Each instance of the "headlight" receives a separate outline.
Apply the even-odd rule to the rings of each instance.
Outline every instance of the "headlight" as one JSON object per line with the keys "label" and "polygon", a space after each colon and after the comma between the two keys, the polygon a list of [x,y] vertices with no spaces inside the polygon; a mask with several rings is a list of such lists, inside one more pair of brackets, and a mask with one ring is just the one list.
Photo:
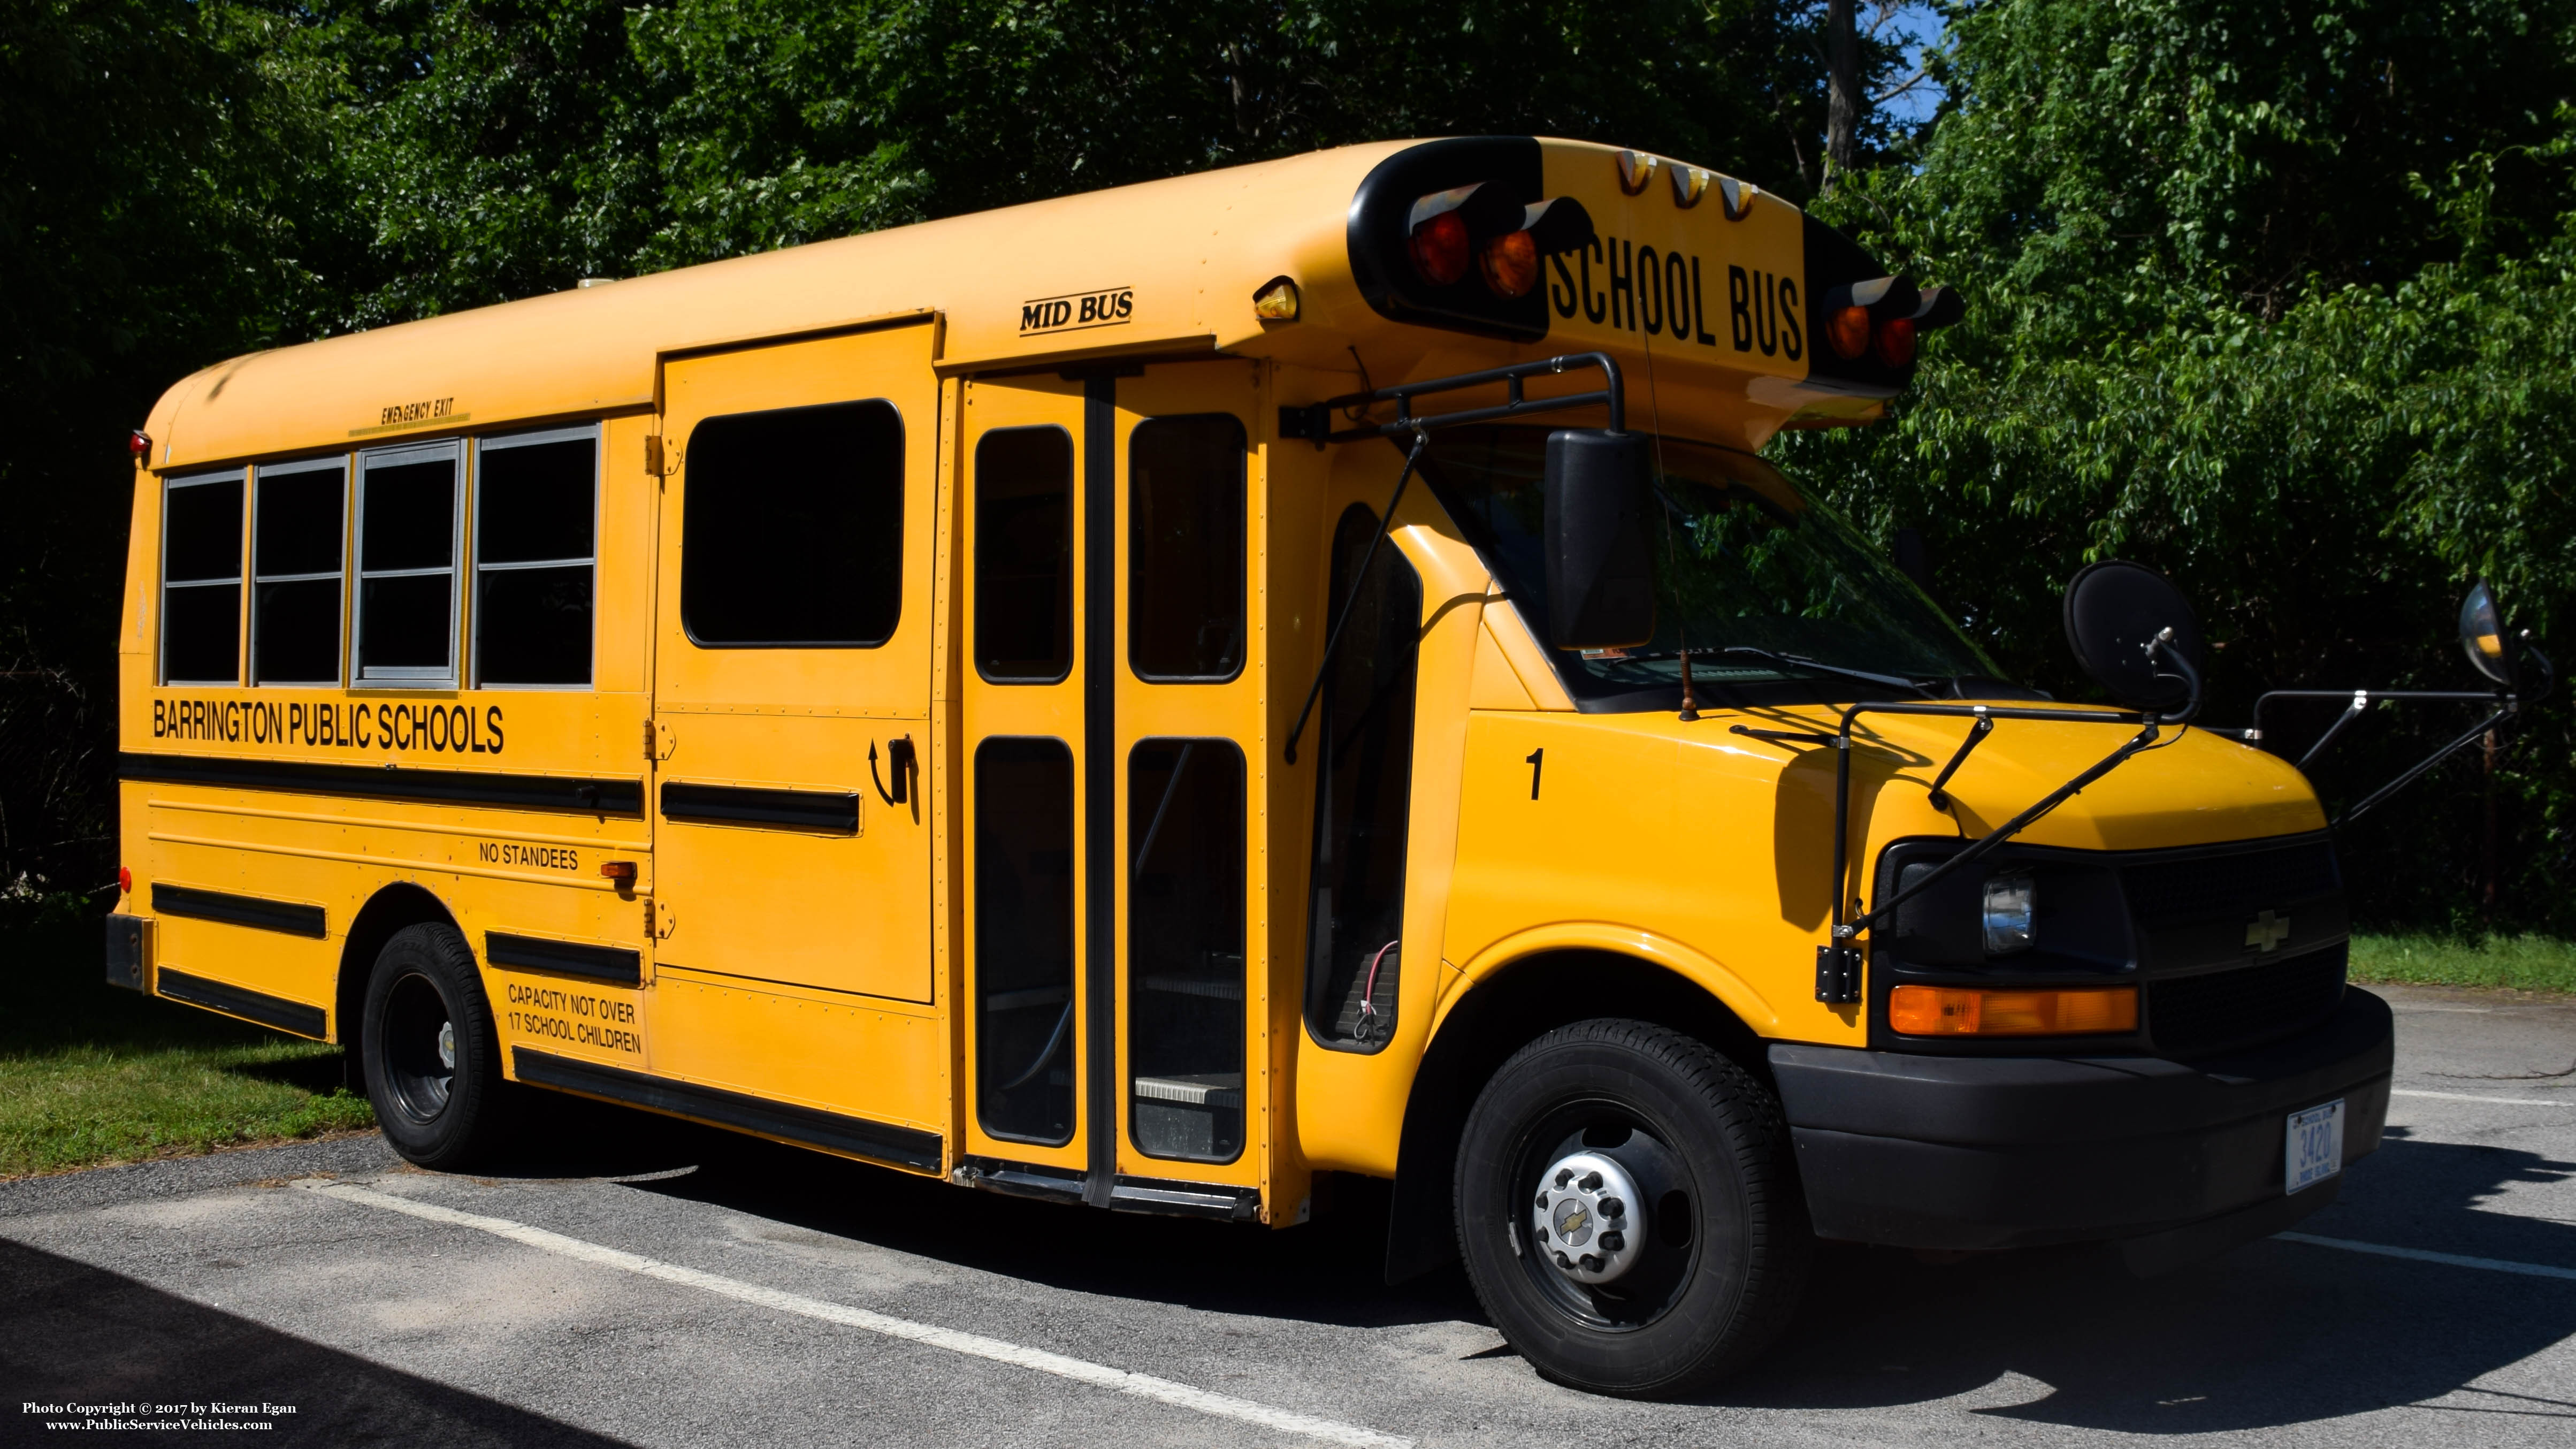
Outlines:
{"label": "headlight", "polygon": [[2002,955],[2031,947],[2035,938],[2035,885],[2031,875],[2009,874],[1990,877],[1984,882],[1982,918],[1984,950],[1989,956]]}

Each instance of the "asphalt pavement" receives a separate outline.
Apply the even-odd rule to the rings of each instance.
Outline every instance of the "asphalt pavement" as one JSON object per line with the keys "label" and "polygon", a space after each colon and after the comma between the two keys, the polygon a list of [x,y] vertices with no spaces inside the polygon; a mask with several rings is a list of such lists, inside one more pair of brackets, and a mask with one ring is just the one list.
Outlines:
{"label": "asphalt pavement", "polygon": [[365,1137],[0,1183],[0,1442],[77,1442],[81,1406],[131,1406],[110,1417],[159,1424],[270,1423],[270,1430],[119,1429],[120,1438],[414,1445],[1548,1445],[2086,1445],[2138,1437],[2248,1445],[2570,1445],[2576,1430],[2576,1004],[2470,992],[2383,988],[2398,1012],[2398,1076],[2385,1146],[2350,1171],[2339,1201],[2291,1234],[2159,1279],[2134,1281],[2099,1252],[2063,1249],[1930,1264],[1896,1251],[1829,1248],[1793,1333],[1748,1375],[1688,1404],[1590,1398],[1540,1381],[1487,1324],[1455,1269],[1393,1289],[1379,1283],[1383,1198],[1352,1190],[1319,1222],[1286,1232],[1101,1213],[974,1193],[723,1134],[584,1105],[555,1110],[529,1166],[482,1178],[421,1173]]}

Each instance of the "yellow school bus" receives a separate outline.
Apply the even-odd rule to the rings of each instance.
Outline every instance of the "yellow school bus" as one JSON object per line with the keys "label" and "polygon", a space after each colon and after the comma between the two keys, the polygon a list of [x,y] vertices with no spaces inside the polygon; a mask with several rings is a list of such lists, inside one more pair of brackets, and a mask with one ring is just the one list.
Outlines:
{"label": "yellow school bus", "polygon": [[1665,156],[1507,136],[1374,144],[1023,206],[609,283],[228,361],[175,384],[140,429],[120,661],[123,893],[107,934],[111,981],[346,1048],[395,1148],[432,1168],[472,1161],[544,1087],[676,1115],[977,1188],[1110,1209],[1298,1225],[1335,1173],[1390,1179],[1389,1276],[1462,1259],[1494,1321],[1543,1374],[1604,1393],[1675,1394],[1744,1365],[1786,1321],[1816,1238],[1954,1251],[2102,1241],[2151,1269],[2273,1231],[2318,1207],[2381,1132],[2390,1059],[2386,1008],[2345,984],[2345,901],[2324,815],[2295,769],[2192,725],[2198,636],[2152,574],[2106,564],[2069,594],[2070,633],[2117,705],[2061,705],[2008,682],[1924,593],[1761,456],[1781,430],[1869,425],[1910,379],[1918,337],[1962,310],[1758,186]]}

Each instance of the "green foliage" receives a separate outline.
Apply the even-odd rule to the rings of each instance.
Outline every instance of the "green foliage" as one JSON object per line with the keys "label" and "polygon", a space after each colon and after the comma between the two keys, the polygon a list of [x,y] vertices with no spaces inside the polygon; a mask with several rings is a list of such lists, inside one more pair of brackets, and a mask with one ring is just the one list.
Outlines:
{"label": "green foliage", "polygon": [[[0,26],[0,520],[0,902],[91,891],[111,868],[109,682],[127,488],[119,442],[165,385],[202,364],[266,345],[985,207],[1388,136],[1529,131],[1614,141],[1724,166],[1794,198],[1811,192],[1824,118],[1817,6],[1801,0],[1504,0],[1464,8],[1420,0],[998,1],[978,7],[895,0],[20,0]],[[2568,472],[2576,457],[2576,0],[2293,0],[1951,0],[1942,113],[1910,138],[1873,116],[1863,135],[1879,165],[1818,204],[1910,274],[1964,286],[1971,320],[1929,341],[1919,386],[1876,429],[1794,436],[1777,450],[1880,538],[1902,524],[1930,536],[1944,598],[2005,668],[2064,693],[2082,689],[2057,637],[2057,587],[2084,560],[2121,553],[2170,571],[2201,604],[2220,659],[2211,720],[2235,724],[2266,686],[2466,684],[2446,620],[2470,577],[2493,575],[2518,619],[2548,636],[2576,621]],[[2481,915],[2482,777],[2462,760],[2344,837],[2355,886],[2378,920],[2461,927]],[[2576,863],[2576,734],[2557,700],[2519,731],[2494,780],[2504,884],[2493,924],[2576,928],[2576,902],[2555,886]],[[2383,711],[2318,771],[2327,795],[2345,801],[2465,718]],[[1897,57],[1873,46],[1866,68],[1884,80]],[[2277,720],[2294,737],[2326,716]]]}
{"label": "green foliage", "polygon": [[0,925],[0,1178],[368,1128],[374,1123],[367,1101],[340,1088],[340,1051],[189,1008],[111,988],[100,978],[95,922]]}
{"label": "green foliage", "polygon": [[[2576,9],[2492,4],[2243,7],[2210,0],[2000,0],[1953,15],[1952,103],[1909,166],[1884,168],[1826,206],[1911,274],[1964,287],[1970,321],[1928,341],[1917,387],[1879,428],[1790,439],[1784,455],[1875,528],[1919,527],[1939,560],[1940,593],[2007,667],[2064,693],[2084,690],[2057,634],[2058,587],[2084,561],[2118,555],[2163,568],[2197,601],[2219,658],[2211,722],[2243,724],[2255,693],[2273,687],[2474,687],[2449,633],[2459,594],[2479,574],[2494,577],[2518,623],[2547,636],[2576,619],[2576,536],[2565,484],[2576,461],[2576,195],[2569,164],[2576,127]],[[2344,834],[2347,867],[2372,920],[2469,924],[2480,912],[2482,781],[2466,758]],[[2501,918],[2568,930],[2576,908],[2557,887],[2576,851],[2576,780],[2565,704],[2553,700],[2523,729],[2499,772]],[[2317,771],[2328,800],[2348,803],[2475,715],[2387,706]],[[2267,719],[2301,747],[2332,715],[2312,708]]]}
{"label": "green foliage", "polygon": [[2468,939],[2423,935],[2365,936],[2353,940],[2352,975],[2361,981],[2576,993],[2576,942],[2536,935],[2502,936]]}

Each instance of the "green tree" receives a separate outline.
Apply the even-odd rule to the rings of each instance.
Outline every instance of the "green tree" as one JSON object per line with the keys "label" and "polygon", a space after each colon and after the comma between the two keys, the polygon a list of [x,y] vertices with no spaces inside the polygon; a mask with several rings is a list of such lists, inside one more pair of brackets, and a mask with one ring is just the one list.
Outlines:
{"label": "green tree", "polygon": [[[1950,102],[1909,166],[1885,168],[1827,207],[1914,275],[1964,286],[1970,320],[1928,342],[1918,387],[1879,429],[1791,438],[1782,452],[1879,528],[1921,527],[1934,543],[1942,592],[2000,656],[2054,689],[2081,690],[2057,630],[2057,587],[2084,560],[2118,554],[2162,567],[2198,602],[2220,659],[2212,718],[2241,724],[2254,694],[2269,687],[2471,683],[2444,631],[2469,579],[2493,575],[2521,619],[2545,632],[2571,618],[2569,392],[2576,208],[2569,165],[2576,7],[2493,4],[2244,7],[2207,0],[1999,0],[1951,13]],[[2460,766],[2345,841],[2380,921],[2472,920],[2480,851],[2477,771]],[[2563,708],[2538,716],[2507,763],[2507,919],[2576,927],[2556,878],[2576,841],[2576,784]],[[2453,723],[2430,714],[2407,726],[2384,716],[2319,773],[2329,797],[2342,798]]]}
{"label": "green tree", "polygon": [[297,159],[320,149],[308,76],[263,60],[292,25],[261,10],[154,0],[22,0],[0,10],[0,330],[0,553],[0,898],[95,887],[109,872],[114,641],[130,490],[125,438],[171,381],[219,357],[308,334],[329,307],[322,275],[346,240]]}

